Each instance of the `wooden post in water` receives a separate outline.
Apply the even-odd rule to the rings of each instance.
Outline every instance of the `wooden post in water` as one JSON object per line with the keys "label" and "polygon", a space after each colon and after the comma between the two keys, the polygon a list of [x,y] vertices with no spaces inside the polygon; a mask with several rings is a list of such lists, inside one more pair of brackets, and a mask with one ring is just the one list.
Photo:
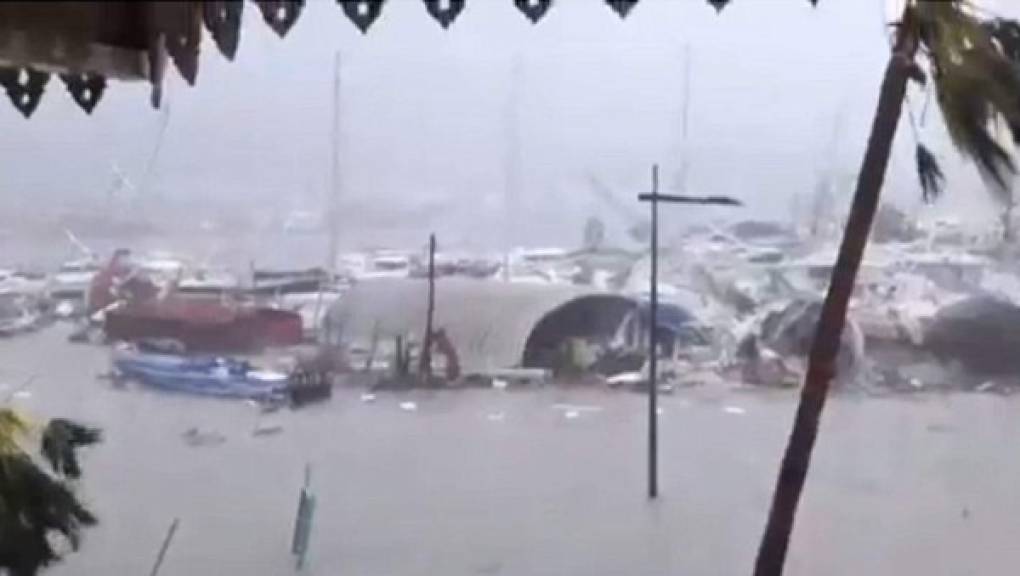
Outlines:
{"label": "wooden post in water", "polygon": [[423,341],[423,346],[421,352],[419,374],[426,384],[430,383],[432,375],[432,344],[435,298],[435,257],[436,243],[435,234],[430,234],[429,249],[428,286],[426,326]]}

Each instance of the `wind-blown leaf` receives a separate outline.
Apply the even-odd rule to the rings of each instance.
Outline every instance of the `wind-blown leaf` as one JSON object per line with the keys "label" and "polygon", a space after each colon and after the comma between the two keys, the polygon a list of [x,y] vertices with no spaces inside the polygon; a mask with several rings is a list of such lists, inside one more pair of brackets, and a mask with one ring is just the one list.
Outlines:
{"label": "wind-blown leaf", "polygon": [[942,195],[944,188],[945,178],[936,158],[924,145],[919,143],[916,150],[916,163],[924,201],[928,203],[934,202]]}

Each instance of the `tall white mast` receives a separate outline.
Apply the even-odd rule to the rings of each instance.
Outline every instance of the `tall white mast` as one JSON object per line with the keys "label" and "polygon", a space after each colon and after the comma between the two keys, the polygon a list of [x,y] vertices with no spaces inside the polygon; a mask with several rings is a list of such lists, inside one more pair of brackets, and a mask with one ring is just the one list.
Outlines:
{"label": "tall white mast", "polygon": [[326,267],[331,276],[335,275],[338,253],[339,222],[340,168],[340,103],[341,81],[341,56],[338,49],[335,54],[333,98],[332,105],[333,113],[331,131],[331,187],[329,195],[327,212],[329,240]]}

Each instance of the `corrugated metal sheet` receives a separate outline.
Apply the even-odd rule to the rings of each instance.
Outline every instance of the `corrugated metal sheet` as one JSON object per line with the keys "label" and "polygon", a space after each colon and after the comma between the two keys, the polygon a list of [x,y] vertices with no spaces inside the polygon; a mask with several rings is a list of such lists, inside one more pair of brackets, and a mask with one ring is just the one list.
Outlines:
{"label": "corrugated metal sheet", "polygon": [[[457,351],[464,370],[471,371],[520,365],[526,341],[531,331],[543,316],[570,301],[583,296],[603,293],[575,286],[504,282],[461,278],[441,278],[436,281],[435,327],[445,329]],[[340,334],[341,340],[347,343],[365,343],[371,341],[373,331],[377,330],[380,341],[389,341],[400,335],[410,335],[420,342],[426,319],[427,280],[422,279],[379,279],[359,282],[329,311],[330,322]]]}

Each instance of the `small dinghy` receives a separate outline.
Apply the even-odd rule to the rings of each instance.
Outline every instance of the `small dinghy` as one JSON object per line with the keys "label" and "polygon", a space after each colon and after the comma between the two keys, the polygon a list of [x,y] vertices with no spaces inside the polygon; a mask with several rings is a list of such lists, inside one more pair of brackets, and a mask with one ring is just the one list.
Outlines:
{"label": "small dinghy", "polygon": [[172,354],[142,352],[131,349],[122,349],[115,352],[113,362],[118,377],[135,381],[161,390],[224,398],[237,398],[261,400],[278,400],[285,396],[288,385],[288,376],[282,373],[260,370],[245,361],[221,357],[191,357]]}

